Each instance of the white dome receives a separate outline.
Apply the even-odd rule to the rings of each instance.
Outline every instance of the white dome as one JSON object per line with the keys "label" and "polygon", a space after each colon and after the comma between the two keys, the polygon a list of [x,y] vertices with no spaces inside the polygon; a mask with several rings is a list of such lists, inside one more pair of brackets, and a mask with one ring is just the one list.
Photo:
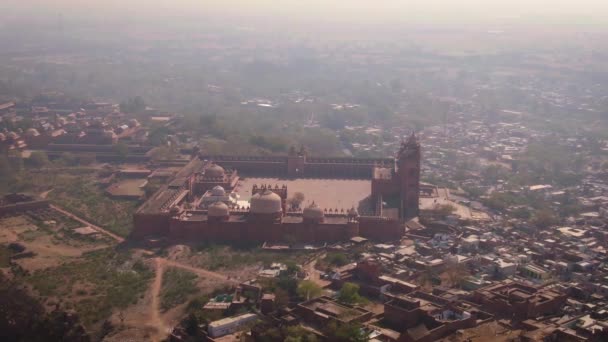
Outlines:
{"label": "white dome", "polygon": [[306,220],[307,219],[319,220],[324,218],[324,213],[322,209],[320,208],[313,202],[311,205],[303,210],[303,216]]}
{"label": "white dome", "polygon": [[229,216],[229,210],[228,206],[224,203],[219,201],[212,204],[208,207],[208,216],[213,217],[224,217]]}
{"label": "white dome", "polygon": [[218,185],[219,186],[216,186],[211,190],[211,194],[214,196],[225,196],[225,189],[222,187]]}
{"label": "white dome", "polygon": [[277,213],[282,212],[282,201],[280,196],[273,192],[269,190],[264,190],[263,192],[253,195],[251,199],[251,203],[250,212],[257,214],[273,214]]}
{"label": "white dome", "polygon": [[212,165],[205,169],[204,177],[207,178],[219,178],[224,177],[225,173],[225,170],[220,166],[216,164],[212,164]]}

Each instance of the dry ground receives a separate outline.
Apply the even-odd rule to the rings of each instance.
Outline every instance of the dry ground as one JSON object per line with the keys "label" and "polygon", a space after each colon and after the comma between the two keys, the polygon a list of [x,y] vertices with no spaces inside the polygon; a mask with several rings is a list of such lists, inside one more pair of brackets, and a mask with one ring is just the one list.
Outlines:
{"label": "dry ground", "polygon": [[[160,341],[167,337],[170,331],[183,317],[188,302],[197,296],[210,293],[219,288],[234,286],[243,281],[256,278],[262,264],[274,261],[282,261],[286,256],[258,250],[240,250],[224,246],[196,249],[186,246],[174,246],[168,249],[165,257],[159,257],[151,251],[135,249],[130,251],[131,257],[113,267],[121,268],[138,260],[144,261],[155,274],[144,293],[123,309],[113,308],[109,319],[115,329],[103,340],[110,341]],[[58,236],[50,229],[42,229],[25,217],[11,217],[0,220],[0,243],[5,244],[16,242],[23,244],[27,249],[36,253],[34,257],[22,259],[17,261],[23,268],[38,275],[32,284],[42,285],[61,284],[59,275],[72,279],[69,274],[60,274],[52,271],[63,265],[78,262],[90,263],[90,257],[84,257],[83,253],[111,246],[119,242],[104,233],[103,242],[91,242],[71,239],[67,236]],[[163,275],[169,267],[176,267],[198,275],[196,285],[198,292],[190,296],[186,302],[166,311],[160,309],[161,292]],[[78,311],[78,303],[90,299],[93,306],[98,296],[103,294],[94,281],[83,273],[71,281],[69,290],[60,288],[40,298],[49,308],[59,302]],[[288,259],[303,260],[306,256],[291,255]],[[100,329],[101,321],[92,326],[93,330]],[[112,264],[105,265],[102,261],[97,261],[102,268]],[[216,262],[230,259],[228,264]],[[32,285],[33,294],[38,293]],[[51,273],[37,273],[47,270]]]}
{"label": "dry ground", "polygon": [[87,252],[108,247],[110,244],[105,241],[90,242],[79,240],[71,239],[65,236],[58,238],[57,235],[51,233],[52,228],[44,229],[38,227],[23,216],[15,216],[1,219],[0,220],[0,244],[7,244],[16,242],[26,247],[26,251],[30,251],[36,254],[34,257],[16,260],[15,262],[29,272],[55,266],[71,258],[76,258]]}

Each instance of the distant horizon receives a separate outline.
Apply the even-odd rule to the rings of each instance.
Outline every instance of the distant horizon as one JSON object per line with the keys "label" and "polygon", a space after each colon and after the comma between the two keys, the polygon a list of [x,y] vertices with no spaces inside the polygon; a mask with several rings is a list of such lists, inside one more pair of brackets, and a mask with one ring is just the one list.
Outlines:
{"label": "distant horizon", "polygon": [[576,2],[569,0],[469,0],[454,1],[450,0],[382,0],[378,1],[362,0],[332,0],[331,2],[319,0],[302,1],[288,0],[284,1],[270,0],[137,0],[128,1],[108,0],[102,2],[95,0],[31,0],[25,1],[5,0],[0,15],[5,17],[20,16],[26,13],[36,16],[51,16],[62,15],[66,20],[75,19],[91,19],[134,18],[138,21],[165,19],[193,20],[211,17],[217,20],[225,19],[246,22],[276,18],[277,23],[284,22],[301,23],[320,21],[331,23],[392,24],[402,25],[413,24],[443,24],[458,23],[471,25],[498,22],[537,24],[583,25],[583,26],[608,24],[608,2],[599,0],[581,0]]}

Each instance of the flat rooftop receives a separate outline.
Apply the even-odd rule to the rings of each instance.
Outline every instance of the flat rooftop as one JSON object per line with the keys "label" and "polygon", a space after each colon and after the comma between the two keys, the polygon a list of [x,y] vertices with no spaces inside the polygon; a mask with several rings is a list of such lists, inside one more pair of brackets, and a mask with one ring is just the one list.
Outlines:
{"label": "flat rooftop", "polygon": [[358,209],[370,207],[367,200],[371,193],[371,180],[345,179],[312,179],[308,178],[296,179],[252,177],[242,176],[234,192],[240,195],[242,201],[249,201],[252,195],[251,190],[254,184],[261,185],[266,185],[270,184],[274,188],[275,185],[286,185],[288,189],[288,196],[291,197],[294,193],[299,192],[303,193],[305,197],[302,207],[307,207],[313,200],[320,208],[343,209],[349,209],[353,206]]}

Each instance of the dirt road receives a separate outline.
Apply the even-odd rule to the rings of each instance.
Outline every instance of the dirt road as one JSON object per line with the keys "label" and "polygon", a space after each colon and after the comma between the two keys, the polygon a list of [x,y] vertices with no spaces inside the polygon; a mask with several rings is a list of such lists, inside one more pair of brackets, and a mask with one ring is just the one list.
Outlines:
{"label": "dirt road", "polygon": [[222,274],[215,272],[183,264],[174,261],[163,259],[165,265],[166,265],[183,269],[189,271],[198,275],[204,278],[213,278],[235,284],[239,284],[239,281],[232,279],[230,279],[226,276]]}
{"label": "dirt road", "polygon": [[160,258],[155,258],[155,278],[151,290],[151,302],[149,323],[148,324],[156,330],[157,334],[154,336],[150,336],[152,341],[160,341],[166,338],[166,331],[169,329],[165,325],[161,317],[160,308],[159,298],[162,287],[162,282],[164,271],[164,259]]}
{"label": "dirt road", "polygon": [[153,328],[156,333],[150,336],[151,341],[160,341],[166,338],[170,331],[171,327],[167,325],[163,319],[163,315],[160,308],[160,295],[162,288],[164,270],[168,267],[174,267],[183,269],[194,273],[203,278],[214,278],[228,283],[237,284],[240,282],[232,279],[228,279],[225,275],[207,270],[198,268],[162,258],[156,257],[158,258],[154,258],[155,278],[150,290],[151,294],[151,301],[149,313],[149,320],[148,325]]}

